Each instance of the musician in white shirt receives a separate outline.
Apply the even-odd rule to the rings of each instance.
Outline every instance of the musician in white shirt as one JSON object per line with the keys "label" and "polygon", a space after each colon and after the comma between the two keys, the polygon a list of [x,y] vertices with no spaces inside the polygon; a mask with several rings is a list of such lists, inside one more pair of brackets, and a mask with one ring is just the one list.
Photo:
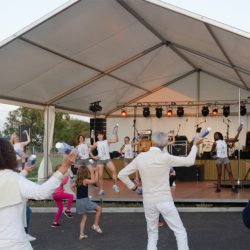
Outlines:
{"label": "musician in white shirt", "polygon": [[217,182],[217,186],[215,192],[221,192],[221,183],[222,167],[224,164],[225,168],[225,169],[228,173],[229,177],[232,187],[232,192],[238,193],[237,192],[237,188],[236,188],[232,172],[231,167],[230,161],[228,157],[228,149],[227,142],[232,142],[233,140],[237,140],[237,138],[229,139],[226,141],[224,140],[223,135],[219,132],[215,132],[214,135],[214,140],[215,140],[212,147],[211,152],[212,157],[216,158],[217,175],[218,177]]}
{"label": "musician in white shirt", "polygon": [[169,172],[172,167],[189,166],[194,165],[198,145],[203,141],[199,138],[195,138],[192,149],[187,157],[179,157],[170,155],[168,152],[163,152],[164,147],[168,144],[168,138],[166,134],[162,132],[155,132],[152,136],[152,143],[153,145],[148,152],[140,153],[132,162],[119,172],[118,177],[121,181],[125,183],[128,188],[135,191],[138,187],[129,179],[129,175],[133,173],[138,169],[141,177],[143,192],[143,200],[145,215],[147,223],[148,241],[147,250],[157,250],[158,232],[158,224],[159,214],[161,213],[168,226],[173,230],[177,241],[178,250],[189,250],[186,231],[179,216],[178,212],[174,204],[169,183]]}
{"label": "musician in white shirt", "polygon": [[119,188],[117,185],[117,175],[116,168],[110,157],[109,149],[109,145],[113,143],[115,143],[119,140],[117,132],[118,132],[118,128],[116,128],[114,132],[115,138],[113,139],[105,139],[104,133],[103,132],[99,132],[97,133],[97,137],[98,141],[94,143],[93,148],[97,148],[98,154],[95,158],[97,161],[97,166],[99,177],[99,189],[100,187],[99,195],[104,195],[103,178],[103,170],[106,165],[111,172],[112,174],[113,183],[114,182],[112,187],[113,191],[118,193],[119,192]]}

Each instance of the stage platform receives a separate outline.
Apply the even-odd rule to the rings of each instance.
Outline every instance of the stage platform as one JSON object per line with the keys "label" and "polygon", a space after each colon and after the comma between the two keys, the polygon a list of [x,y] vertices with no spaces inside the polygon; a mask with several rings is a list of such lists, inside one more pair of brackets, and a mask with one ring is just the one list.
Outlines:
{"label": "stage platform", "polygon": [[[250,188],[239,188],[237,193],[233,193],[230,188],[222,188],[222,190],[219,194],[215,192],[216,181],[199,181],[197,182],[177,182],[175,187],[171,187],[173,198],[176,203],[185,204],[190,204],[194,203],[203,204],[201,203],[212,204],[240,204],[244,205],[250,198]],[[114,193],[112,190],[113,181],[108,179],[104,180],[104,184],[105,196],[99,196],[98,193],[99,190],[93,186],[90,187],[89,192],[93,200],[104,202],[126,202],[138,203],[142,202],[142,196],[137,195],[136,193],[132,191],[127,189],[123,183],[118,182],[120,189],[120,193]]]}

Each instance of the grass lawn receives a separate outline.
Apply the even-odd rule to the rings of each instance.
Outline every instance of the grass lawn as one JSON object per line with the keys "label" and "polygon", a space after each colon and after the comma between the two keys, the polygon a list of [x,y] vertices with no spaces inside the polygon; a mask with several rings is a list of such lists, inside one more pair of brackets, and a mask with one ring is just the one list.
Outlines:
{"label": "grass lawn", "polygon": [[[43,157],[42,153],[41,155],[37,155],[37,158],[36,163],[34,169],[27,177],[29,179],[36,182],[37,180],[38,170],[41,162],[43,158]],[[62,159],[63,159],[62,155],[53,154],[50,156],[51,164],[52,162],[52,166],[53,172],[55,168],[58,164],[62,163]]]}

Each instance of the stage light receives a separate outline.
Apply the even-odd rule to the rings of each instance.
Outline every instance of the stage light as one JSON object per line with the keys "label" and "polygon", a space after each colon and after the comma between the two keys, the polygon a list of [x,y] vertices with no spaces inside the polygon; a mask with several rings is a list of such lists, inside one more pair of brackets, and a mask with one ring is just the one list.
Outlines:
{"label": "stage light", "polygon": [[127,113],[124,109],[123,111],[122,109],[121,114],[122,117],[126,117],[127,115]]}
{"label": "stage light", "polygon": [[245,105],[241,105],[240,108],[240,115],[242,116],[246,115],[247,111],[246,106]]}
{"label": "stage light", "polygon": [[145,117],[149,117],[150,115],[150,111],[149,107],[144,107],[143,110],[143,116]]}
{"label": "stage light", "polygon": [[184,114],[184,108],[179,106],[177,109],[177,115],[178,117],[182,117]]}
{"label": "stage light", "polygon": [[172,116],[173,113],[171,109],[170,108],[167,112],[167,114],[166,114],[168,117]]}
{"label": "stage light", "polygon": [[212,111],[212,115],[216,116],[217,114],[218,116],[218,108],[214,108]]}
{"label": "stage light", "polygon": [[208,106],[203,106],[202,108],[202,112],[201,110],[203,116],[205,117],[208,116],[209,112],[209,110]]}
{"label": "stage light", "polygon": [[97,102],[90,103],[89,110],[95,113],[98,112],[102,111],[102,107],[100,106],[100,102],[102,101],[95,101]]}
{"label": "stage light", "polygon": [[228,117],[230,114],[230,106],[226,105],[224,105],[223,108],[223,116]]}
{"label": "stage light", "polygon": [[161,118],[162,117],[162,113],[163,109],[161,107],[157,107],[155,108],[156,112],[156,116],[157,118]]}

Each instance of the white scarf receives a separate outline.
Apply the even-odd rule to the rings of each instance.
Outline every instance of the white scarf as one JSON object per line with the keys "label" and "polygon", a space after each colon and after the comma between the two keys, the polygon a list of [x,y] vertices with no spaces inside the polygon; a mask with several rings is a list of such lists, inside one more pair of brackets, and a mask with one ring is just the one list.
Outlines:
{"label": "white scarf", "polygon": [[4,208],[5,207],[10,206],[21,203],[22,201],[22,199],[18,182],[17,174],[11,170],[6,169],[4,170],[0,170],[0,208]]}

